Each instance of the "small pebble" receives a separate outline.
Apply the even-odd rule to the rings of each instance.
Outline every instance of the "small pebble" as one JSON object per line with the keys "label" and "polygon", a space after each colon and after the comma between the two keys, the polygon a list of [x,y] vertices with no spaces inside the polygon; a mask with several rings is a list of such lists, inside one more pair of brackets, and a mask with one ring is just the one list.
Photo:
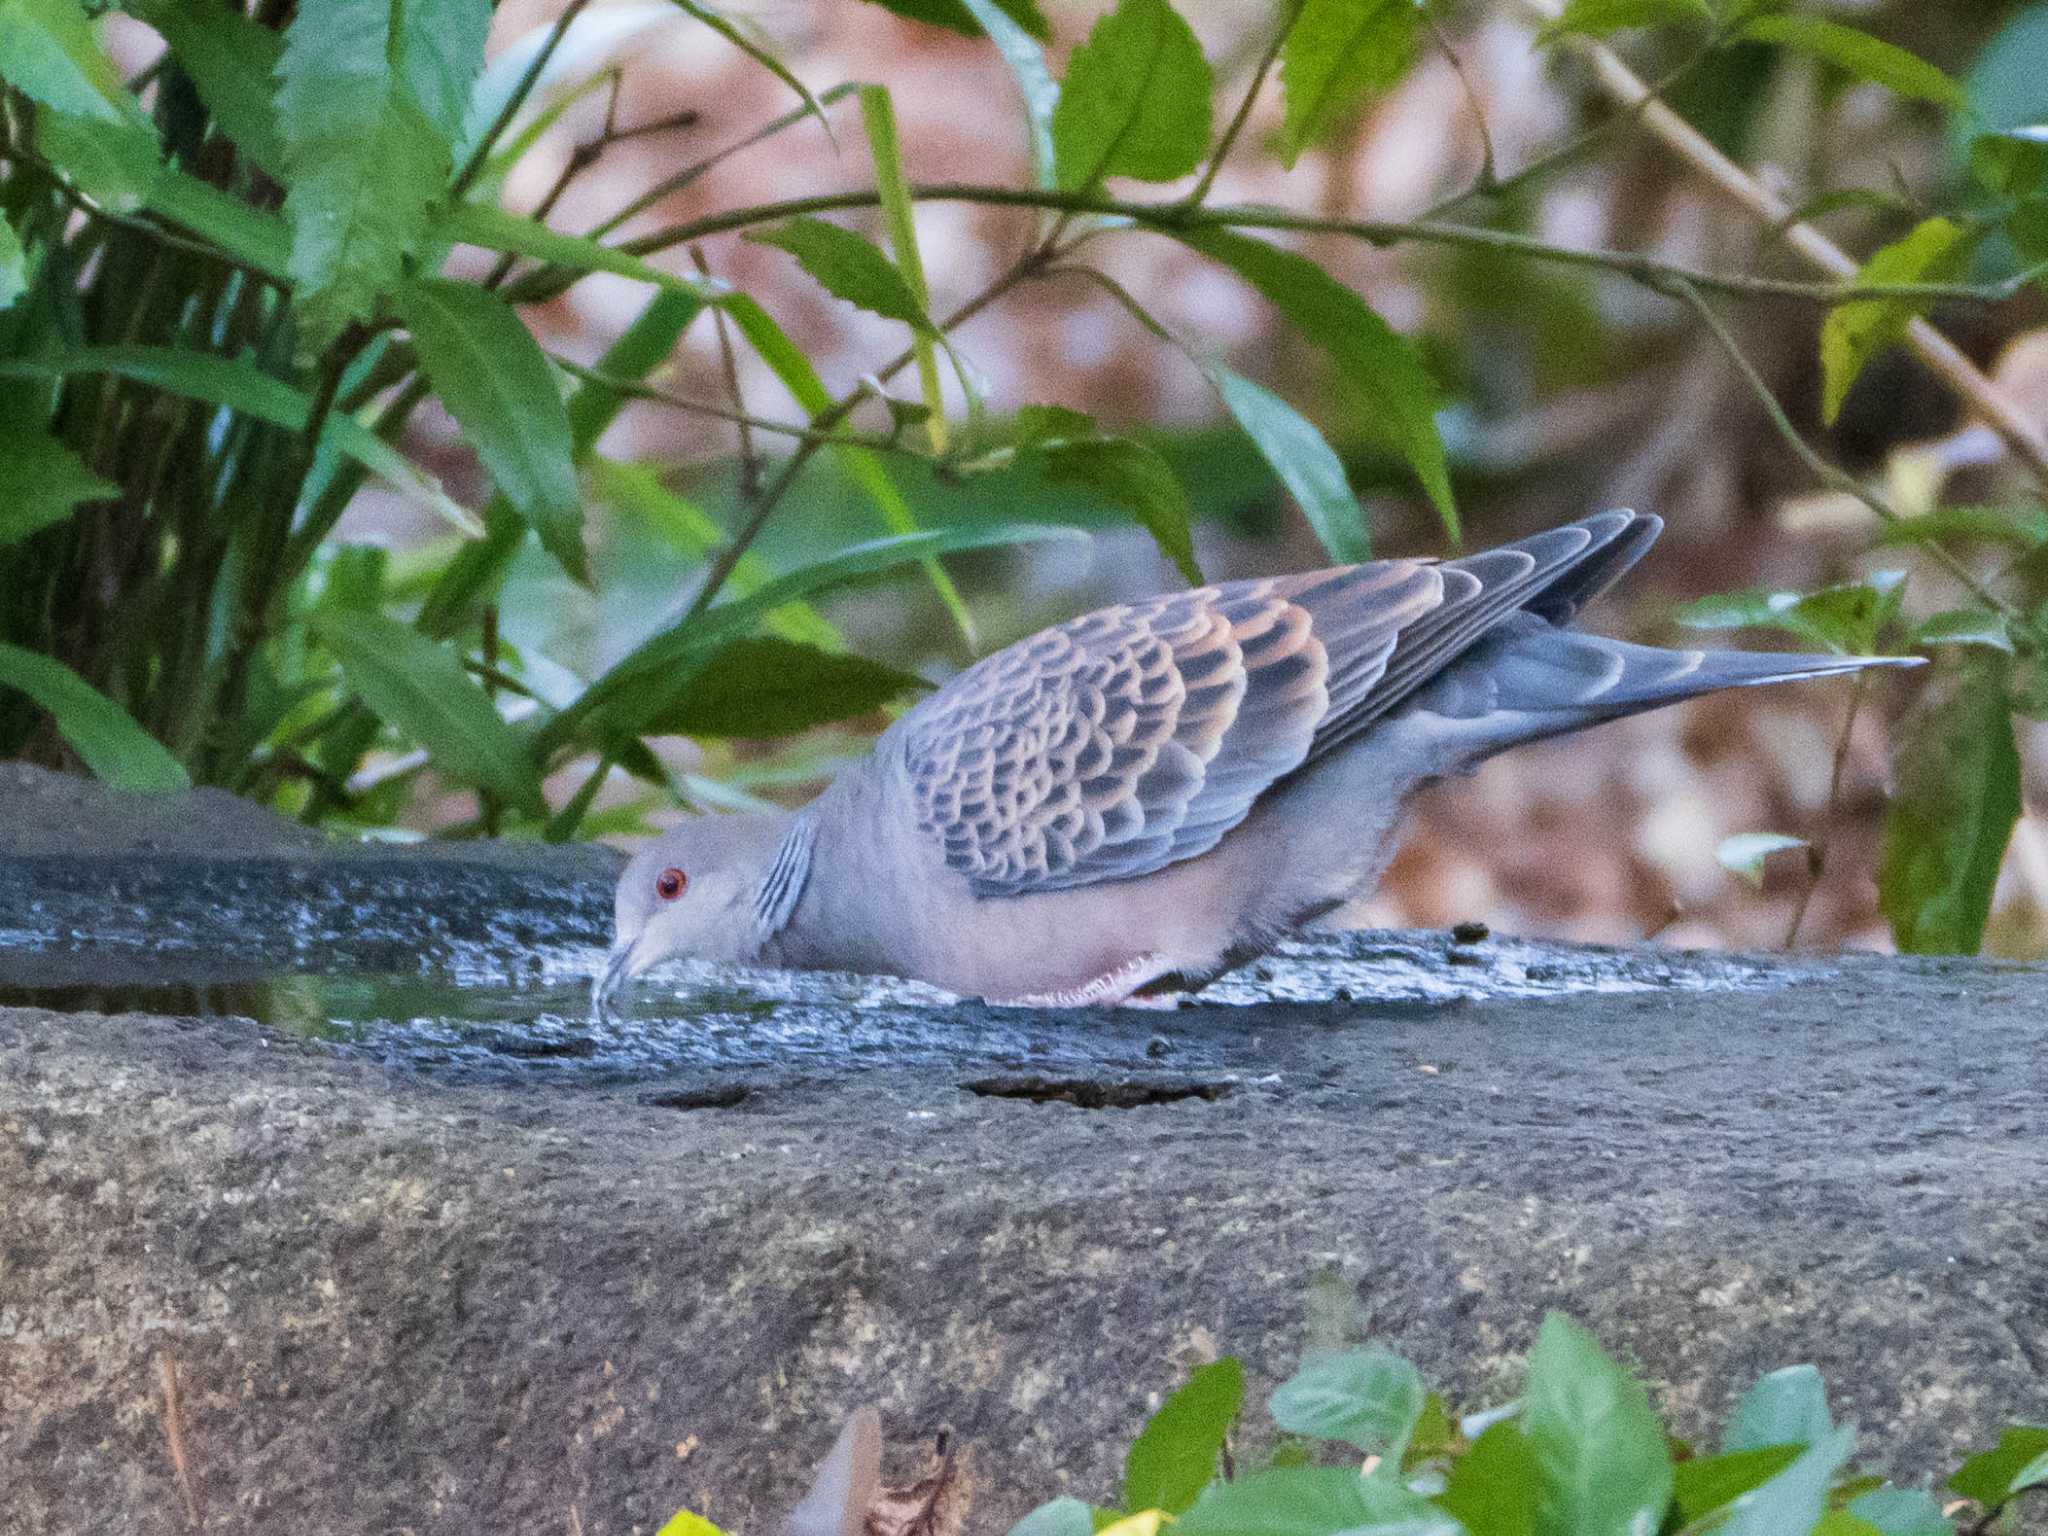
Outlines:
{"label": "small pebble", "polygon": [[1490,937],[1490,928],[1484,922],[1468,920],[1457,923],[1451,931],[1454,942],[1463,945],[1477,944],[1484,941]]}

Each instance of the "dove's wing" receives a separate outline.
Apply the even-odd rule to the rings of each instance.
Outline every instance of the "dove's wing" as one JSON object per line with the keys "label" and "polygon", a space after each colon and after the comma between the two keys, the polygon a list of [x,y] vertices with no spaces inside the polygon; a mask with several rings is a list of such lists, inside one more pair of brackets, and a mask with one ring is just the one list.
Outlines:
{"label": "dove's wing", "polygon": [[1294,576],[1228,583],[1098,612],[1040,633],[973,666],[903,718],[895,729],[919,824],[980,895],[1013,895],[1137,877],[1211,850],[1273,783],[1381,718],[1516,611],[1564,620],[1625,569],[1655,534],[1656,520],[1617,511],[1457,562],[1385,561]]}

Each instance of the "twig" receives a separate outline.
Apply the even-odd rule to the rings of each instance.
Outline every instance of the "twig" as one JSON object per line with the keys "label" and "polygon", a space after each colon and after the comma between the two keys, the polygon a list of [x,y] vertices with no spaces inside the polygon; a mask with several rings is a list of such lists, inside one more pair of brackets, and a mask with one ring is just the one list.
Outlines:
{"label": "twig", "polygon": [[[548,191],[528,216],[535,222],[544,225],[559,201],[576,178],[602,158],[605,149],[616,140],[615,119],[623,78],[622,71],[615,68],[606,72],[609,88],[604,123],[596,139],[574,146],[563,167]],[[517,260],[515,253],[508,251],[503,253],[483,283],[486,289],[498,289],[510,274]]]}
{"label": "twig", "polygon": [[1497,163],[1495,149],[1482,102],[1464,66],[1462,59],[1436,18],[1433,6],[1425,5],[1422,11],[1424,20],[1438,46],[1445,56],[1459,81],[1471,110],[1482,144],[1482,163],[1474,189],[1483,192],[1497,188]]}
{"label": "twig", "polygon": [[1794,947],[1811,902],[1825,874],[1829,837],[1838,812],[1840,794],[1854,726],[1867,691],[1869,671],[1858,671],[1855,675],[1846,716],[1833,756],[1823,835],[1809,842],[1807,852],[1808,882],[1799,897],[1782,946],[1789,951]]}
{"label": "twig", "polygon": [[486,165],[496,144],[530,95],[576,19],[589,4],[591,0],[571,0],[496,116],[473,150],[470,157],[454,180],[449,195],[450,203],[459,203]]}
{"label": "twig", "polygon": [[[762,468],[739,377],[729,318],[722,308],[714,307],[713,320],[720,356],[721,372],[736,424],[739,454],[738,492],[741,505],[750,505],[760,493]],[[708,281],[713,277],[700,245],[691,246],[691,258],[698,272]]]}
{"label": "twig", "polygon": [[[1641,109],[1646,127],[1696,172],[1769,227],[1783,225],[1784,241],[1811,265],[1834,276],[1853,279],[1859,264],[1818,228],[1795,218],[1791,205],[1724,154],[1687,121],[1661,101],[1649,100],[1650,89],[1612,49],[1591,38],[1572,34],[1565,43],[1590,63],[1602,88],[1618,100]],[[1914,318],[1904,338],[1921,360],[1982,415],[2043,484],[2048,486],[2048,434],[1926,319]],[[1527,12],[1548,22],[1560,14],[1554,0],[1522,0]]]}
{"label": "twig", "polygon": [[202,1486],[187,1450],[181,1396],[174,1357],[167,1342],[156,1352],[156,1362],[164,1403],[162,1415],[171,1465],[189,1527],[195,1532],[203,1532],[206,1526]]}
{"label": "twig", "polygon": [[550,359],[566,373],[622,395],[726,421],[754,431],[767,432],[826,447],[850,447],[895,453],[926,460],[930,456],[903,443],[898,437],[867,433],[832,433],[739,410],[713,402],[682,396],[636,380],[626,379],[580,363],[561,354],[549,352]]}
{"label": "twig", "polygon": [[1256,99],[1292,28],[1290,21],[1280,28],[1261,56],[1239,104],[1194,188],[1183,201],[1189,206],[1198,206],[1204,201],[1245,126]]}

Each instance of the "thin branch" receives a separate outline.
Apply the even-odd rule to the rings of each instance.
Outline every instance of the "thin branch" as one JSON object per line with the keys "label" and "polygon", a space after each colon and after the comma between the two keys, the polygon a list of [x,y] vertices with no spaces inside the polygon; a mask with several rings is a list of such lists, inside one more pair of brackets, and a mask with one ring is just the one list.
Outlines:
{"label": "thin branch", "polygon": [[[1833,276],[1853,279],[1859,264],[1817,227],[1797,220],[1789,203],[1724,154],[1687,121],[1661,101],[1647,100],[1651,90],[1612,49],[1591,38],[1572,34],[1564,42],[1590,63],[1602,88],[1622,103],[1641,107],[1645,126],[1689,167],[1769,227],[1783,225],[1784,241],[1811,265]],[[2048,486],[2048,433],[1929,322],[1917,317],[1908,326],[1905,341],[1933,371],[1980,413],[2043,484]],[[1548,23],[1560,13],[1555,0],[1522,0],[1529,15]],[[1996,302],[2018,293],[2023,284],[2006,293],[1996,284],[1992,293],[1976,295]]]}
{"label": "thin branch", "polygon": [[451,203],[458,203],[484,169],[495,146],[528,98],[577,18],[591,0],[570,0],[568,4],[534,57],[453,182],[449,196]]}
{"label": "thin branch", "polygon": [[[1688,303],[1713,335],[1783,439],[1823,486],[1856,499],[1887,524],[1896,525],[1906,520],[1889,501],[1825,459],[1806,440],[1718,314],[1694,286],[1675,282],[1668,290]],[[1944,546],[1930,539],[1923,544],[1930,556],[1978,598],[2013,621],[2019,633],[2025,633],[2025,618]]]}
{"label": "thin branch", "polygon": [[1245,126],[1256,99],[1292,28],[1291,21],[1280,28],[1259,60],[1240,102],[1194,188],[1183,201],[1189,206],[1198,206],[1204,201]]}
{"label": "thin branch", "polygon": [[[739,376],[729,317],[722,308],[714,307],[713,320],[719,349],[722,378],[732,406],[732,416],[736,422],[739,453],[739,498],[742,505],[750,505],[761,492],[761,459],[753,437],[752,425],[746,414],[746,404]],[[693,263],[703,278],[712,281],[712,274],[700,246],[692,246],[691,253]]]}
{"label": "thin branch", "polygon": [[550,360],[571,375],[627,397],[665,405],[681,411],[727,421],[751,430],[767,432],[824,447],[852,447],[928,460],[930,456],[895,437],[876,434],[822,432],[811,426],[776,420],[708,401],[683,396],[637,380],[624,378],[584,365],[558,353],[549,352]]}
{"label": "thin branch", "polygon": [[1808,881],[1797,902],[1782,947],[1790,951],[1795,945],[1811,902],[1825,874],[1830,832],[1838,815],[1841,789],[1854,726],[1867,693],[1870,671],[1864,670],[1855,674],[1848,708],[1833,756],[1822,836],[1810,842],[1807,849]]}
{"label": "thin branch", "polygon": [[1458,79],[1468,102],[1482,143],[1482,163],[1476,182],[1476,189],[1484,191],[1494,190],[1498,185],[1496,152],[1483,104],[1459,54],[1436,18],[1433,6],[1425,5],[1421,11],[1426,24]]}

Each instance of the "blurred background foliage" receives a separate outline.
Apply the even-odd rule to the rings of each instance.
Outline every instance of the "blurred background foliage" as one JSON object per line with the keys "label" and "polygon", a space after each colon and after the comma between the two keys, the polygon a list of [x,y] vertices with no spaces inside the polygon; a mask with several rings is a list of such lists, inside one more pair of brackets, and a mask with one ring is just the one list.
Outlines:
{"label": "blurred background foliage", "polygon": [[1844,943],[2048,955],[2044,636],[2048,636],[2048,4],[1650,0],[1305,1],[759,0],[755,4],[278,0],[0,1],[0,749],[145,787],[217,782],[346,833],[635,837],[687,810],[805,797],[927,683],[1048,621],[1179,583],[1491,543],[1619,503],[1663,514],[1664,542],[1594,624],[1670,644],[1692,627],[1788,629],[1817,648],[1926,650],[1939,664],[1907,677],[1710,699],[1513,755],[1429,795],[1381,893],[1346,919],[1706,944]]}

